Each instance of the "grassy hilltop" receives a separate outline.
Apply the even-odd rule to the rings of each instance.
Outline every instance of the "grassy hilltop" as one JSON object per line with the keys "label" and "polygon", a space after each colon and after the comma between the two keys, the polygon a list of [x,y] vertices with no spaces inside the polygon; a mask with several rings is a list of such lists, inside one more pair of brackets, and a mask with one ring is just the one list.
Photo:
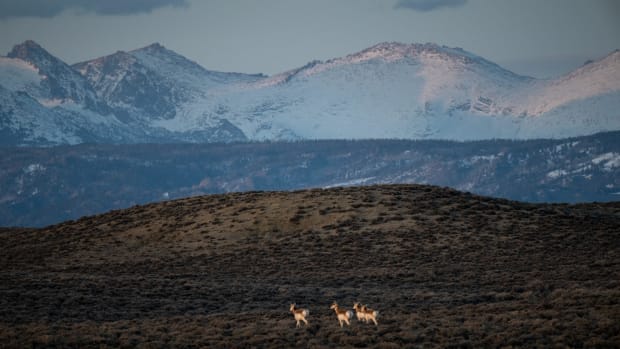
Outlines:
{"label": "grassy hilltop", "polygon": [[[487,198],[438,187],[414,185],[395,185],[286,192],[256,192],[203,196],[134,207],[39,229],[0,229],[0,347],[328,347],[369,347],[388,348],[411,347],[618,347],[620,343],[620,202],[601,204],[530,204]],[[328,308],[334,300],[350,309],[357,300],[380,311],[378,327],[351,320],[351,326],[341,329],[333,311]],[[291,302],[310,309],[309,326],[298,329],[288,309]]]}

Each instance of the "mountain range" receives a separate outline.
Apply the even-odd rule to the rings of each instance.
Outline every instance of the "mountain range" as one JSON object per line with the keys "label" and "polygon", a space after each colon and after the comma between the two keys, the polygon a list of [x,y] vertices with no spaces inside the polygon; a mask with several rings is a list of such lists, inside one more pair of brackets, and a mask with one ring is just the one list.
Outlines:
{"label": "mountain range", "polygon": [[399,138],[404,139],[444,139],[455,140],[564,138],[620,129],[620,51],[616,50],[605,57],[588,63],[568,74],[552,79],[538,79],[517,75],[483,58],[461,49],[431,44],[382,43],[345,57],[312,62],[302,67],[271,76],[210,71],[182,56],[157,44],[127,52],[120,51],[110,55],[70,65],[55,57],[33,41],[25,41],[0,59],[0,146],[40,146],[87,143],[122,143],[225,142],[266,140]]}

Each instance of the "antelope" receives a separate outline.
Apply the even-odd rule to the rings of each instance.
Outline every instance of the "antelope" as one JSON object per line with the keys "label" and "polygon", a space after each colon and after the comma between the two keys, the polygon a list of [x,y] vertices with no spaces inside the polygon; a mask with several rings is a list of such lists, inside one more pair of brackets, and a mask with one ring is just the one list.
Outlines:
{"label": "antelope", "polygon": [[360,303],[354,303],[353,308],[356,312],[356,314],[357,320],[361,322],[363,320],[366,322],[368,322],[367,317],[366,319],[365,313],[362,312],[362,307],[358,304]]}
{"label": "antelope", "polygon": [[303,321],[306,325],[307,327],[308,323],[308,320],[307,322],[306,318],[309,314],[309,310],[301,308],[297,309],[295,307],[295,303],[294,303],[290,305],[290,310],[294,316],[294,317],[296,321],[296,326],[297,328],[301,327],[301,325],[300,321]]}
{"label": "antelope", "polygon": [[343,320],[347,325],[351,326],[349,320],[352,316],[353,315],[351,311],[342,309],[339,308],[337,303],[335,302],[331,305],[330,309],[334,310],[337,316],[340,326],[341,327],[343,327]]}
{"label": "antelope", "polygon": [[367,323],[369,319],[373,321],[375,325],[378,325],[376,318],[378,316],[379,312],[372,309],[366,307],[366,305],[364,305],[361,307],[361,311]]}

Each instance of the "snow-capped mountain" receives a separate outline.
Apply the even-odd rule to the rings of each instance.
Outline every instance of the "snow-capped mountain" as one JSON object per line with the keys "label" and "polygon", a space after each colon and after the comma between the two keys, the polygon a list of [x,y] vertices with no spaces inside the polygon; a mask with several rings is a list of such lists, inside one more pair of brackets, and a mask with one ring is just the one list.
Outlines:
{"label": "snow-capped mountain", "polygon": [[539,80],[514,74],[482,58],[462,50],[430,44],[415,44],[383,43],[355,54],[323,62],[317,61],[300,68],[256,82],[234,96],[229,119],[251,139],[269,139],[289,135],[300,138],[359,138],[454,139],[458,140],[504,138],[523,139],[544,137],[559,138],[620,129],[620,65],[617,52],[563,77],[551,80]]}
{"label": "snow-capped mountain", "polygon": [[25,92],[9,90],[0,85],[0,146],[23,145],[42,145],[73,144],[87,142],[120,142],[132,136],[119,122],[115,122],[102,115],[75,105],[67,105],[65,109],[58,106],[52,107],[47,106]]}
{"label": "snow-capped mountain", "polygon": [[615,52],[556,79],[541,80],[517,75],[483,58],[461,49],[429,44],[382,43],[348,56],[324,61],[314,61],[302,67],[272,76],[213,72],[158,44],[127,52],[122,52],[69,66],[51,55],[34,42],[28,41],[15,47],[7,57],[0,57],[0,134],[7,135],[8,144],[44,144],[77,143],[90,141],[120,143],[151,142],[212,142],[246,140],[398,138],[411,139],[448,139],[459,140],[504,138],[517,139],[570,137],[620,129],[620,51]]}
{"label": "snow-capped mountain", "polygon": [[[19,81],[26,82],[25,86],[16,86],[21,87],[44,105],[49,106],[55,106],[67,103],[81,105],[87,109],[104,114],[108,112],[105,104],[100,102],[89,82],[80,74],[65,63],[49,53],[33,41],[29,40],[19,45],[16,45],[3,61],[9,61],[5,63],[14,67],[18,66],[27,71],[28,79],[16,79]],[[38,73],[33,76],[33,72]]]}
{"label": "snow-capped mountain", "polygon": [[[208,87],[225,80],[225,73],[209,72],[183,57],[156,44],[129,53],[121,52],[71,67],[49,53],[31,40],[17,46],[5,57],[0,57],[0,97],[3,102],[0,106],[0,133],[3,137],[1,145],[37,145],[74,144],[88,142],[111,143],[232,141],[247,139],[241,131],[225,119],[204,117],[200,128],[179,132],[156,125],[161,121],[176,116],[179,106],[198,100],[203,101]],[[232,81],[250,81],[261,77],[232,73],[227,77]]]}
{"label": "snow-capped mountain", "polygon": [[530,83],[531,79],[513,74],[488,61],[459,49],[450,49],[432,44],[418,45],[407,45],[395,43],[383,43],[349,56],[324,62],[313,62],[302,68],[281,74],[255,84],[253,91],[245,94],[250,103],[236,103],[246,108],[239,115],[254,113],[269,105],[268,114],[256,119],[261,123],[255,130],[241,128],[252,138],[267,138],[271,136],[266,130],[265,123],[276,125],[276,129],[284,129],[302,138],[447,138],[451,139],[509,137],[515,137],[511,134],[497,135],[501,129],[486,129],[493,125],[480,124],[481,120],[468,118],[459,124],[459,120],[470,116],[490,113],[501,114],[506,107],[492,105],[492,100],[508,98],[512,92]]}
{"label": "snow-capped mountain", "polygon": [[122,142],[135,136],[137,132],[130,129],[116,118],[106,103],[99,99],[89,81],[72,68],[46,51],[33,41],[27,41],[17,46],[5,57],[0,57],[0,132],[2,145],[40,145],[71,144],[87,142]]}
{"label": "snow-capped mountain", "polygon": [[156,43],[138,50],[127,52],[120,51],[114,54],[86,62],[73,65],[76,70],[88,79],[97,92],[98,96],[104,99],[106,103],[119,111],[149,120],[162,120],[174,118],[180,106],[204,99],[208,90],[221,85],[237,82],[253,81],[263,76],[259,76],[231,73],[211,72]]}
{"label": "snow-capped mountain", "polygon": [[[167,132],[171,138],[180,141],[234,141],[247,139],[242,132],[224,118],[219,117],[217,113],[207,114],[208,108],[191,107],[211,102],[206,93],[212,89],[230,84],[254,81],[265,77],[261,75],[255,75],[209,71],[182,56],[156,43],[146,47],[128,52],[120,51],[111,55],[73,65],[75,69],[88,79],[102,99],[115,110],[115,114],[120,116],[126,123],[135,125],[144,129],[153,129],[159,132]],[[196,120],[196,127],[179,130],[167,121],[178,116]]]}

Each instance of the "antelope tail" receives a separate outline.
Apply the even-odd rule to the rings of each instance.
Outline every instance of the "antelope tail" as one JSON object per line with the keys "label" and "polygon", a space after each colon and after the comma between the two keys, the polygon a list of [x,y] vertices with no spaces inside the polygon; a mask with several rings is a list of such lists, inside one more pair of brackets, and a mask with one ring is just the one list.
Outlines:
{"label": "antelope tail", "polygon": [[309,311],[306,309],[304,309],[302,313],[304,317],[307,317],[309,315]]}
{"label": "antelope tail", "polygon": [[346,313],[348,319],[351,319],[353,316],[353,312],[350,310],[349,309]]}

